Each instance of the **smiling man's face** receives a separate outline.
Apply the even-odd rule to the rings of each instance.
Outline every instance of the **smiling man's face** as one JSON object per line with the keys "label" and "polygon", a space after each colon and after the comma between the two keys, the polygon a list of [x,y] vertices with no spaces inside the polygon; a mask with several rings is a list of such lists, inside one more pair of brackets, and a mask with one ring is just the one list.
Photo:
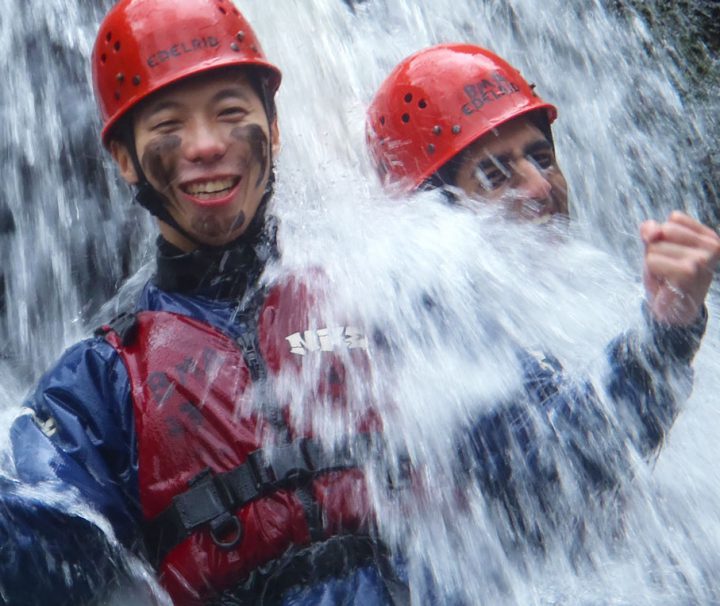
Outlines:
{"label": "smiling man's face", "polygon": [[[211,73],[183,81],[160,91],[144,102],[134,116],[134,131],[137,155],[147,180],[166,200],[167,209],[180,227],[199,243],[220,247],[243,234],[255,215],[262,200],[271,171],[272,153],[278,145],[277,122],[269,124],[263,103],[248,79],[240,70]],[[137,184],[138,177],[126,149],[120,144],[112,146],[113,155],[126,181]],[[161,233],[167,240],[184,250],[191,250],[197,246],[168,224],[160,222]]]}
{"label": "smiling man's face", "polygon": [[557,163],[553,147],[541,130],[528,117],[520,117],[502,125],[479,139],[464,150],[454,183],[469,196],[480,201],[502,204],[512,216],[520,219],[542,222],[556,215],[568,215],[568,196],[566,180]]}

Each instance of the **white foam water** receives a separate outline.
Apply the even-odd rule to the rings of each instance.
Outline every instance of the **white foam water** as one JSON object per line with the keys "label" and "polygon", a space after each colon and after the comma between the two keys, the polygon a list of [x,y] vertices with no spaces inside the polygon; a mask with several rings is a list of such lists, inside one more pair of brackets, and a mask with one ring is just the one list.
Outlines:
{"label": "white foam water", "polygon": [[[708,146],[696,110],[683,103],[673,84],[683,75],[646,49],[658,43],[639,18],[619,19],[600,2],[512,0],[366,0],[351,10],[342,0],[239,2],[284,77],[278,100],[283,149],[278,161],[278,186],[272,210],[280,219],[281,264],[268,275],[319,270],[325,298],[323,326],[361,326],[369,344],[369,369],[349,366],[350,417],[296,395],[312,389],[319,368],[309,369],[305,383],[280,382],[297,416],[307,417],[328,440],[339,439],[371,400],[382,419],[387,447],[383,464],[367,463],[380,534],[391,545],[402,548],[415,602],[527,605],[583,604],[674,605],[719,603],[720,495],[717,466],[719,356],[714,299],[709,302],[711,321],[696,363],[695,387],[661,450],[649,461],[625,443],[626,425],[603,390],[608,372],[605,347],[617,334],[642,327],[641,247],[636,226],[645,217],[661,218],[673,207],[697,213],[708,201],[695,178],[694,151]],[[128,208],[130,196],[96,141],[97,124],[89,83],[88,59],[96,25],[109,4],[62,0],[0,0],[0,14],[18,16],[0,22],[0,67],[8,84],[0,99],[5,200],[14,218],[15,231],[2,237],[8,298],[3,328],[7,355],[1,366],[4,429],[8,427],[24,392],[61,351],[91,328],[86,300],[109,291],[127,270],[141,271],[101,313],[107,316],[135,292],[152,267],[142,264],[152,256],[151,222]],[[364,112],[375,89],[400,58],[432,43],[466,41],[488,47],[516,65],[560,111],[554,132],[559,160],[571,187],[571,224],[527,225],[506,221],[492,208],[460,208],[431,192],[404,199],[386,197],[375,180],[364,144]],[[538,528],[544,542],[520,538],[499,504],[472,475],[457,475],[457,444],[477,420],[498,411],[520,389],[523,379],[515,353],[517,346],[556,355],[570,378],[592,382],[612,431],[587,434],[588,449],[617,457],[618,485],[595,496],[581,480],[564,444],[538,438],[539,458],[559,472],[548,514],[533,493],[533,471],[517,443],[508,449],[525,523]],[[403,452],[413,461],[412,482],[401,490],[388,490],[386,478]],[[86,276],[94,272],[113,283],[102,288]],[[139,603],[140,597],[121,594],[116,603]],[[125,260],[115,253],[133,242]],[[149,573],[136,564],[143,587]]]}

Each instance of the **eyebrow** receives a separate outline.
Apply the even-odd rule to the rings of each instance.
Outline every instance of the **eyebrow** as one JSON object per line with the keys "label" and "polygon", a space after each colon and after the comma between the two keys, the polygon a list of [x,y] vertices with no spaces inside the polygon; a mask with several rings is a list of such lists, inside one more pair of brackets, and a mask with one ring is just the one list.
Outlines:
{"label": "eyebrow", "polygon": [[[511,160],[511,154],[506,154],[494,155],[490,154],[486,159],[478,163],[476,168],[486,172],[493,169],[499,169],[502,167],[508,166]],[[548,140],[544,139],[534,141],[528,144],[523,150],[523,156],[529,156],[537,152],[552,151],[553,147]]]}
{"label": "eyebrow", "polygon": [[[235,87],[230,87],[219,91],[211,98],[211,103],[218,103],[228,98],[237,98],[247,102],[251,99],[241,88]],[[150,105],[145,115],[144,119],[149,120],[156,114],[166,110],[172,110],[181,108],[182,104],[171,99],[167,99]]]}
{"label": "eyebrow", "polygon": [[477,164],[477,168],[485,172],[489,170],[495,169],[500,170],[501,167],[507,166],[510,161],[510,154],[497,155],[489,154],[488,158],[482,161]]}
{"label": "eyebrow", "polygon": [[542,139],[533,142],[526,146],[524,150],[524,155],[528,156],[540,151],[550,151],[553,149],[551,143],[546,139]]}
{"label": "eyebrow", "polygon": [[144,120],[148,120],[156,114],[165,110],[172,109],[176,109],[180,107],[180,105],[178,102],[170,100],[163,101],[158,101],[157,103],[150,105],[146,112],[144,112]]}
{"label": "eyebrow", "polygon": [[247,94],[242,88],[236,87],[229,87],[231,88],[226,88],[219,91],[212,97],[211,102],[213,103],[217,103],[224,100],[228,98],[237,98],[247,102],[250,101],[250,98]]}

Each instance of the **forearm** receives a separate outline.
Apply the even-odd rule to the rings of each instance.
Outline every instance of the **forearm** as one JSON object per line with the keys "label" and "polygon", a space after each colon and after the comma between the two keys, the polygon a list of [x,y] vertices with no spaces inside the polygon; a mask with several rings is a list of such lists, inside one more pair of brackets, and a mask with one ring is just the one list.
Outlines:
{"label": "forearm", "polygon": [[121,549],[112,539],[108,538],[100,527],[85,517],[71,511],[74,497],[70,492],[58,493],[53,486],[36,486],[30,491],[27,486],[7,479],[0,479],[0,593],[2,604],[27,606],[52,604],[74,606],[96,601],[113,588],[122,576]]}
{"label": "forearm", "polygon": [[17,480],[0,479],[0,604],[74,604],[95,603],[124,577],[125,548],[139,550],[139,517],[133,459],[131,406],[121,367],[109,348],[90,341],[69,350],[54,369],[44,376],[14,422],[10,434]]}
{"label": "forearm", "polygon": [[642,331],[625,334],[614,341],[609,348],[610,373],[607,384],[608,392],[617,409],[617,415],[627,426],[631,437],[641,452],[647,456],[659,447],[674,421],[683,402],[689,397],[692,388],[693,374],[691,363],[699,347],[707,321],[707,313],[703,307],[702,314],[693,325],[686,327],[676,327],[656,322],[645,308],[646,325]]}

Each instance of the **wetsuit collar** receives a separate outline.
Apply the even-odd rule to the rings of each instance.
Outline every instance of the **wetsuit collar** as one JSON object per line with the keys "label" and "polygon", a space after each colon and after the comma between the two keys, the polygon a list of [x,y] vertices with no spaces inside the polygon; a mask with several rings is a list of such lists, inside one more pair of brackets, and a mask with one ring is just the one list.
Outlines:
{"label": "wetsuit collar", "polygon": [[277,226],[273,217],[269,217],[263,228],[244,235],[228,245],[218,248],[200,248],[188,253],[181,250],[160,236],[157,241],[157,269],[153,281],[159,288],[166,291],[207,296],[216,299],[236,299],[242,297],[251,286],[255,284],[268,261],[277,257],[276,236]]}

